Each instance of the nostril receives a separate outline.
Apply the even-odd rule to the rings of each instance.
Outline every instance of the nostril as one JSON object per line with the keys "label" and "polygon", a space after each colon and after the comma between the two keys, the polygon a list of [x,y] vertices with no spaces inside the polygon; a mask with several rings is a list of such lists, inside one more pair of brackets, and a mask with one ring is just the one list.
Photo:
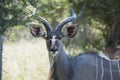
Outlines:
{"label": "nostril", "polygon": [[55,50],[55,48],[51,48],[50,51],[54,52],[58,51],[57,47]]}

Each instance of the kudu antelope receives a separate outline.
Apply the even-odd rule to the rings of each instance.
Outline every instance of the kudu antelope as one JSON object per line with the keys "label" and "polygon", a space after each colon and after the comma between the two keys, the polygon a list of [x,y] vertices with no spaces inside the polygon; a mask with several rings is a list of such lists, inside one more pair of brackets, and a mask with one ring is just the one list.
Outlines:
{"label": "kudu antelope", "polygon": [[[98,55],[91,52],[87,52],[78,56],[74,57],[72,57],[66,54],[66,52],[64,51],[61,39],[64,37],[70,38],[74,37],[77,31],[77,27],[73,24],[69,26],[64,28],[63,27],[63,26],[69,22],[72,22],[76,20],[77,18],[76,13],[72,10],[71,9],[72,15],[72,16],[65,19],[56,26],[56,30],[55,28],[54,31],[48,22],[48,21],[41,17],[39,17],[40,22],[45,26],[46,31],[44,31],[42,27],[40,25],[32,24],[32,23],[30,24],[31,28],[30,27],[31,32],[34,37],[44,37],[46,40],[47,48],[49,53],[50,67],[50,72],[49,79],[47,80],[120,80],[120,61],[118,60],[108,60],[99,56]],[[63,31],[62,32],[62,27],[63,29]],[[39,27],[36,27],[37,26]]]}

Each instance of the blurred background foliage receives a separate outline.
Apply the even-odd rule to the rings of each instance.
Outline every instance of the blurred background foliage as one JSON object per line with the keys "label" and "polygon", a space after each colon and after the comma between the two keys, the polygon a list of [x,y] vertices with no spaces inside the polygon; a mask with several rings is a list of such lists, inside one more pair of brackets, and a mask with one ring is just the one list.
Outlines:
{"label": "blurred background foliage", "polygon": [[[3,34],[3,33],[6,35],[7,39],[10,39],[10,41],[17,41],[21,39],[22,38],[30,39],[31,38],[24,35],[29,34],[29,27],[26,26],[26,24],[38,18],[38,16],[41,16],[48,20],[50,24],[54,27],[62,20],[67,17],[70,16],[70,12],[69,10],[71,6],[74,9],[78,16],[78,19],[76,23],[78,24],[78,33],[75,39],[68,40],[64,40],[67,47],[71,49],[72,48],[84,51],[90,49],[104,50],[106,48],[111,47],[115,48],[119,48],[120,40],[120,15],[120,8],[119,10],[120,4],[119,6],[120,1],[118,0],[103,0],[105,1],[99,0],[1,0],[0,5],[0,33]],[[37,8],[36,14],[34,16],[35,8]],[[82,9],[82,13],[80,12]],[[78,15],[82,14],[81,15],[81,16]]]}
{"label": "blurred background foliage", "polygon": [[[103,49],[106,48],[104,49],[109,48],[110,48],[110,47],[114,49],[119,49],[120,39],[120,26],[119,28],[120,24],[120,11],[119,7],[120,1],[118,0],[103,0],[105,1],[101,0],[73,0],[75,1],[71,0],[68,0],[76,10],[76,12],[79,12],[79,10],[83,4],[84,4],[86,8],[85,7],[84,15],[85,21],[86,19],[89,26],[90,29],[90,27],[98,29],[95,31],[100,30],[101,32],[101,33],[98,37],[97,36],[95,41],[94,44],[95,42],[95,46],[96,44],[98,48],[100,47],[101,49],[101,46]],[[104,44],[104,46],[102,47],[101,44],[101,42],[100,44],[101,40],[103,37],[102,44]],[[101,23],[97,25],[94,23],[98,22]],[[95,26],[91,26],[92,23],[92,25],[94,24]],[[100,42],[99,41],[97,40],[100,40]],[[95,40],[91,40],[93,41]],[[104,41],[106,42],[103,42]]]}

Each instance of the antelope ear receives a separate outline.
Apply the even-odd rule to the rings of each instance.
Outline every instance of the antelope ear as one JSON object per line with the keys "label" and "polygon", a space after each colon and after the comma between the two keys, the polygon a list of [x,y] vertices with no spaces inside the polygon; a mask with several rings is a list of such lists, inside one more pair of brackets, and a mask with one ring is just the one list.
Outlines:
{"label": "antelope ear", "polygon": [[31,34],[35,37],[45,37],[46,35],[46,33],[42,27],[43,26],[41,26],[37,24],[29,24],[30,28],[30,30]]}
{"label": "antelope ear", "polygon": [[62,30],[62,34],[64,37],[73,38],[76,34],[78,30],[77,31],[77,27],[76,24],[70,24],[70,25],[66,27]]}

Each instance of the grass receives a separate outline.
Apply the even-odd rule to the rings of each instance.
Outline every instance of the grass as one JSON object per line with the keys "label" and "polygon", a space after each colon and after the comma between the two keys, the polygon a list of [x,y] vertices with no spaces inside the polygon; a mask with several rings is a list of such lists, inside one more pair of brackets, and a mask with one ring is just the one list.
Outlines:
{"label": "grass", "polygon": [[49,69],[48,53],[46,47],[45,41],[41,39],[34,39],[36,40],[28,41],[24,41],[24,40],[14,43],[6,43],[4,44],[3,57],[3,79],[1,80],[47,80]]}

